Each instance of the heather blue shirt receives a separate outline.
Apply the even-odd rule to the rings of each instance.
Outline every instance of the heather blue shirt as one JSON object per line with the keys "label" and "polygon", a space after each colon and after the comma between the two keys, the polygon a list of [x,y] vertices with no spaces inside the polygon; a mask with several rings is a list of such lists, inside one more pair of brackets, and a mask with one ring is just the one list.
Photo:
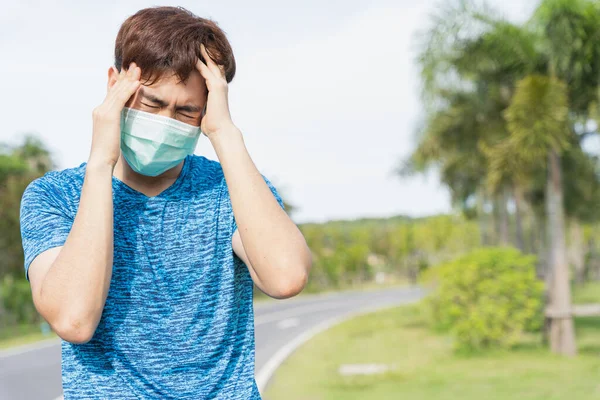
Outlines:
{"label": "heather blue shirt", "polygon": [[[62,340],[62,377],[65,399],[261,399],[254,377],[255,359],[253,296],[253,283],[247,267],[233,252],[231,242],[236,227],[227,186],[220,163],[193,154],[186,158],[180,175],[173,185],[155,197],[148,197],[113,177],[114,221],[114,263],[109,292],[100,322],[90,342],[78,345]],[[41,252],[64,244],[77,211],[86,167],[85,162],[78,167],[50,172],[30,184],[23,195],[21,206],[21,229],[27,280],[30,263]],[[267,178],[263,177],[281,206],[283,202]]]}

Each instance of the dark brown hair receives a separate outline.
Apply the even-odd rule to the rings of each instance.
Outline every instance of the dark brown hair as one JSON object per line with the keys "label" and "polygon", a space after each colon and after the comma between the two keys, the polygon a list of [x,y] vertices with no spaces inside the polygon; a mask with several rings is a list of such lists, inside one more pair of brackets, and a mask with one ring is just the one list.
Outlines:
{"label": "dark brown hair", "polygon": [[142,72],[142,79],[153,83],[167,73],[175,73],[181,81],[186,81],[192,71],[196,69],[196,61],[198,57],[206,63],[200,51],[200,43],[204,44],[209,55],[218,65],[224,65],[227,83],[231,81],[235,75],[236,65],[232,49],[224,31],[219,28],[216,22],[209,19],[202,18],[181,7],[151,7],[139,11],[125,20],[121,26],[116,39],[115,48],[115,67],[120,71],[122,67],[128,68],[131,62],[135,62]]}

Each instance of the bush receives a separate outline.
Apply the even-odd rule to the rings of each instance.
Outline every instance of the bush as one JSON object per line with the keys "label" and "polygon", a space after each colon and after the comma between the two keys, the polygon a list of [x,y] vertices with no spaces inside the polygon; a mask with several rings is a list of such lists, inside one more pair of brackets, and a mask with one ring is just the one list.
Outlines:
{"label": "bush", "polygon": [[536,257],[521,254],[518,250],[510,248],[487,248],[473,251],[467,255],[428,271],[426,279],[433,283],[433,290],[426,302],[436,328],[451,332],[456,337],[457,347],[467,350],[510,347],[518,341],[524,331],[540,330],[543,319],[541,311],[543,306],[543,283],[537,280],[535,272]]}
{"label": "bush", "polygon": [[10,275],[6,275],[0,282],[0,300],[3,306],[3,311],[8,315],[0,315],[4,324],[27,324],[38,323],[41,319],[34,306],[29,282],[25,279],[15,279]]}

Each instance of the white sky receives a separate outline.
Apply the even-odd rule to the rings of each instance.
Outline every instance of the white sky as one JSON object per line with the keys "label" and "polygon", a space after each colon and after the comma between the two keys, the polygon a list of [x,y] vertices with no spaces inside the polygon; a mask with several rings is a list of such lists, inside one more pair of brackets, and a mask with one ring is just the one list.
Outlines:
{"label": "white sky", "polygon": [[[203,1],[160,2],[159,5],[182,5],[198,15],[214,19],[227,34],[236,55],[237,71],[229,89],[232,118],[243,133],[250,153],[259,170],[270,179],[284,198],[299,208],[293,218],[298,222],[403,214],[418,216],[450,211],[449,196],[435,175],[401,180],[391,174],[394,166],[414,148],[415,128],[420,116],[414,34],[428,25],[428,16],[439,3],[433,0],[306,0],[299,2],[275,0],[215,0]],[[35,132],[51,148],[60,169],[75,166],[87,160],[91,143],[91,111],[105,98],[107,70],[113,61],[114,41],[121,23],[137,10],[157,4],[149,1],[26,1],[0,0],[0,119],[3,123],[0,141],[16,143],[25,132]],[[525,19],[534,7],[536,0],[493,0],[492,4],[512,18]],[[207,139],[202,137],[195,153],[217,159]]]}

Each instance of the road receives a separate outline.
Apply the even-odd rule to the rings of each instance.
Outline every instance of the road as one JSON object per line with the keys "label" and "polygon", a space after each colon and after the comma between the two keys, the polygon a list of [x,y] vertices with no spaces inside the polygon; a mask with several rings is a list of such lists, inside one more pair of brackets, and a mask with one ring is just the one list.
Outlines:
{"label": "road", "polygon": [[[263,394],[272,375],[282,361],[301,344],[317,333],[340,321],[368,311],[402,304],[418,300],[423,295],[419,289],[395,288],[376,291],[347,292],[310,296],[300,296],[291,299],[274,301],[262,301],[255,303],[256,373],[257,383]],[[53,400],[61,396],[61,369],[60,340],[55,339],[16,349],[0,351],[0,400]]]}

